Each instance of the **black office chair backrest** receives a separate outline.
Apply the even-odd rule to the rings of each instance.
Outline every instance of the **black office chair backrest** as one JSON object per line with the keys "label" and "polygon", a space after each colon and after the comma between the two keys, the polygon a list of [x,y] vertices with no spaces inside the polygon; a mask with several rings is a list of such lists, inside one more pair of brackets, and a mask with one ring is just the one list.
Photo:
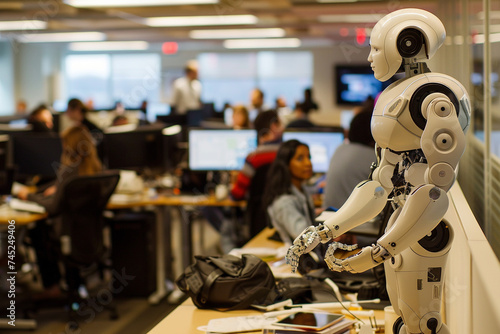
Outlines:
{"label": "black office chair backrest", "polygon": [[268,221],[266,208],[263,207],[262,200],[264,190],[266,183],[268,171],[271,165],[271,163],[259,166],[256,170],[249,187],[247,206],[245,215],[246,217],[246,221],[250,227],[250,238],[252,238],[268,225]]}
{"label": "black office chair backrest", "polygon": [[100,174],[88,176],[78,176],[70,179],[62,185],[62,192],[60,210],[64,235],[69,237],[71,246],[69,254],[66,254],[69,260],[77,264],[88,265],[100,260],[105,250],[103,242],[103,213],[109,199],[116,187],[120,177],[119,173],[115,171],[111,171]]}

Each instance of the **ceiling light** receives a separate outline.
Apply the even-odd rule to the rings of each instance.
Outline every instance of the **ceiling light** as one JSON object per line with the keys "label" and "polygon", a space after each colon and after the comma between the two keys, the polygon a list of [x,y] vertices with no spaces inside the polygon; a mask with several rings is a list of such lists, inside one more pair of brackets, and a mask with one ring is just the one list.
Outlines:
{"label": "ceiling light", "polygon": [[74,7],[128,7],[151,6],[165,6],[182,5],[205,4],[216,4],[220,1],[216,0],[64,0],[65,3]]}
{"label": "ceiling light", "polygon": [[355,14],[341,15],[337,14],[329,15],[322,15],[318,16],[318,21],[324,23],[362,23],[377,22],[385,15],[381,14],[372,13],[374,14]]}
{"label": "ceiling light", "polygon": [[219,30],[192,30],[189,34],[190,38],[197,39],[217,39],[240,38],[264,38],[281,37],[285,36],[285,30],[280,28],[260,28],[256,29],[241,29]]}
{"label": "ceiling light", "polygon": [[293,48],[300,47],[301,43],[300,39],[294,38],[283,38],[281,39],[242,39],[228,40],[224,41],[224,47],[230,49],[238,49],[261,48]]}
{"label": "ceiling light", "polygon": [[48,33],[26,34],[18,36],[18,41],[24,43],[31,43],[54,42],[63,42],[86,41],[101,41],[106,39],[106,34],[99,32],[67,32],[63,33]]}
{"label": "ceiling light", "polygon": [[256,16],[252,15],[214,15],[212,16],[186,16],[164,17],[153,17],[144,19],[144,23],[149,26],[156,27],[200,26],[217,25],[233,25],[256,24],[258,20]]}
{"label": "ceiling light", "polygon": [[47,27],[47,22],[39,20],[20,20],[18,21],[4,21],[0,22],[0,31],[4,31],[27,30],[35,30],[46,29]]}
{"label": "ceiling light", "polygon": [[109,51],[132,50],[146,50],[149,48],[149,44],[144,41],[107,41],[105,42],[77,42],[69,44],[69,49],[73,51]]}

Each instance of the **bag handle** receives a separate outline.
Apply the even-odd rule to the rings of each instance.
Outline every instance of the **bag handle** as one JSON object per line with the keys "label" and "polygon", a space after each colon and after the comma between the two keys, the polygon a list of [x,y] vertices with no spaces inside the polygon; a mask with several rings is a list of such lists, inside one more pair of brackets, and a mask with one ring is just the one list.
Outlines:
{"label": "bag handle", "polygon": [[218,277],[220,277],[223,273],[224,272],[220,269],[216,269],[209,274],[206,279],[201,292],[201,296],[200,303],[205,304],[208,299],[208,296],[211,288],[214,283]]}

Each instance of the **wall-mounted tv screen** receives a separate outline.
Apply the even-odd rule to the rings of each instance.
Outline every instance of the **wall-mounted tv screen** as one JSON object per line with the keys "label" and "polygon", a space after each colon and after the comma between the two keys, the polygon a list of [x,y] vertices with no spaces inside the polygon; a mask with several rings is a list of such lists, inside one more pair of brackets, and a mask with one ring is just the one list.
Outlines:
{"label": "wall-mounted tv screen", "polygon": [[369,65],[338,65],[335,67],[336,91],[337,104],[344,105],[360,105],[369,97],[376,98],[377,95],[394,81],[392,78],[385,82],[381,82],[375,78],[372,70]]}

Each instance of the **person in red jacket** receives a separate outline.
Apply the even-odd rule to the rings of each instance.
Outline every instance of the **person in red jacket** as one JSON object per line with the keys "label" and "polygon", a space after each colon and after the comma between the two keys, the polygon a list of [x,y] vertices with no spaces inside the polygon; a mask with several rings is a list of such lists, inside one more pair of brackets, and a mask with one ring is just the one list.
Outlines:
{"label": "person in red jacket", "polygon": [[258,148],[247,156],[244,166],[238,174],[231,190],[232,199],[239,200],[247,199],[247,206],[245,214],[245,222],[249,229],[250,238],[254,236],[267,225],[267,218],[265,208],[262,208],[261,201],[262,195],[265,185],[267,174],[267,170],[275,158],[282,138],[283,126],[276,111],[273,110],[260,113],[254,121],[254,127],[258,134]]}

